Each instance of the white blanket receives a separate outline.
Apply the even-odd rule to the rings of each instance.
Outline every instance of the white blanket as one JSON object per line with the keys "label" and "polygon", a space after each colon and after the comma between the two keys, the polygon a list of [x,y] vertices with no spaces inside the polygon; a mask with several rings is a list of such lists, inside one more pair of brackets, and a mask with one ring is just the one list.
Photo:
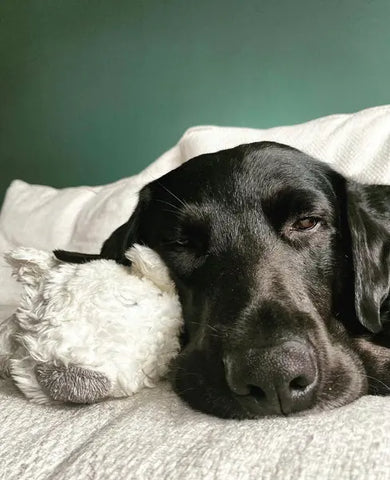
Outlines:
{"label": "white blanket", "polygon": [[[365,397],[352,404],[327,413],[295,418],[277,418],[254,421],[222,420],[192,411],[177,398],[164,383],[152,390],[145,390],[132,398],[105,402],[90,406],[45,407],[28,403],[8,381],[0,381],[0,479],[12,480],[121,479],[243,479],[286,480],[357,479],[389,479],[390,475],[390,398]],[[138,189],[145,183],[179,165],[194,155],[256,140],[275,140],[296,146],[332,164],[343,173],[368,182],[390,183],[390,106],[383,106],[350,115],[338,115],[316,120],[302,125],[266,130],[235,129],[214,127],[197,127],[186,132],[178,144],[139,175],[104,187],[83,187],[59,190],[41,186],[32,186],[20,181],[14,182],[8,191],[0,217],[0,252],[15,245],[24,245],[47,249],[62,248],[96,252],[104,238],[129,216],[136,202]],[[9,270],[3,266],[0,270],[1,291],[0,304],[16,305],[18,288],[10,279]],[[0,321],[12,311],[12,307],[0,309]]]}
{"label": "white blanket", "polygon": [[222,420],[192,411],[163,383],[153,389],[144,390],[130,399],[107,401],[93,406],[70,406],[50,407],[28,403],[9,382],[1,382],[0,387],[0,478],[6,480],[119,480],[126,479],[149,480],[197,480],[201,479],[230,480],[382,480],[390,478],[390,399],[378,397],[365,397],[352,404],[327,413],[295,418],[276,418],[253,421]]}

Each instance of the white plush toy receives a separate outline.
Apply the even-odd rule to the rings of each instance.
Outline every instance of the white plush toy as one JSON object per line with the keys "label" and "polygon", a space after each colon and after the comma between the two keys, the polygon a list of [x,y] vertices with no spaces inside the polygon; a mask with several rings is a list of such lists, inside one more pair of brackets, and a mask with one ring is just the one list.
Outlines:
{"label": "white plush toy", "polygon": [[174,285],[169,277],[167,269],[158,255],[147,247],[136,245],[125,254],[132,263],[131,267],[120,265],[110,260],[97,260],[82,264],[65,264],[56,259],[53,254],[29,248],[19,248],[6,254],[6,259],[13,268],[14,274],[24,287],[19,307],[14,315],[0,326],[0,375],[9,374],[21,391],[30,399],[38,403],[59,402],[91,403],[109,397],[119,397],[133,394],[145,386],[153,386],[167,371],[169,362],[179,351],[179,336],[182,325],[181,309]]}

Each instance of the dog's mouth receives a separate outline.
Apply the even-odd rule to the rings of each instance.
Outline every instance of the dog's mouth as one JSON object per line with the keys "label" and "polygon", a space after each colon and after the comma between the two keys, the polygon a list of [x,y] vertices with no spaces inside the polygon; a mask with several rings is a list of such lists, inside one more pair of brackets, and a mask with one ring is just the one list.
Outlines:
{"label": "dog's mouth", "polygon": [[245,406],[241,404],[236,396],[230,392],[229,388],[223,376],[220,374],[223,369],[222,358],[219,363],[214,360],[212,364],[209,364],[208,355],[200,351],[190,351],[186,350],[181,353],[172,363],[170,367],[169,380],[174,390],[179,396],[183,400],[194,409],[202,412],[222,418],[235,418],[239,419],[250,418],[256,418]]}
{"label": "dog's mouth", "polygon": [[256,378],[248,374],[245,368],[227,369],[223,356],[216,357],[216,351],[197,350],[189,344],[171,364],[169,379],[175,392],[194,409],[220,418],[243,419],[255,419],[271,416],[279,416],[304,415],[343,406],[367,393],[367,383],[363,368],[357,356],[341,344],[332,345],[329,349],[329,358],[325,359],[323,353],[313,352],[293,341],[260,353],[258,360],[265,362],[266,366],[274,362],[274,372],[264,371]]}

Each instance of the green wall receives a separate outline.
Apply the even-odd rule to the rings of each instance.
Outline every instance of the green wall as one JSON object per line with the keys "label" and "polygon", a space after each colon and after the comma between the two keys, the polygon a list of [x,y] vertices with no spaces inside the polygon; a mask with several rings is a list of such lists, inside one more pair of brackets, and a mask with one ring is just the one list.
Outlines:
{"label": "green wall", "polygon": [[59,186],[106,183],[139,171],[172,145],[187,127],[198,124],[210,124],[263,127],[300,122],[330,113],[355,111],[362,108],[390,102],[390,0],[384,0],[210,0],[206,1],[168,0],[89,1],[84,0],[0,0],[0,201],[9,182],[16,177],[32,182]]}

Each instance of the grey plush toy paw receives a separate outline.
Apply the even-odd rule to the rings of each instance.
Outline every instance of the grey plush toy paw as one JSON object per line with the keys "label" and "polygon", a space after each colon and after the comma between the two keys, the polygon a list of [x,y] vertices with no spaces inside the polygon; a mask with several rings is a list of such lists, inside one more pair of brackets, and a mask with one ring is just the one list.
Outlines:
{"label": "grey plush toy paw", "polygon": [[47,394],[51,398],[56,401],[78,403],[89,404],[103,399],[108,396],[111,388],[111,382],[105,375],[99,372],[84,368],[72,365],[67,366],[50,363],[38,363],[35,368],[35,372],[37,380],[41,387]]}

